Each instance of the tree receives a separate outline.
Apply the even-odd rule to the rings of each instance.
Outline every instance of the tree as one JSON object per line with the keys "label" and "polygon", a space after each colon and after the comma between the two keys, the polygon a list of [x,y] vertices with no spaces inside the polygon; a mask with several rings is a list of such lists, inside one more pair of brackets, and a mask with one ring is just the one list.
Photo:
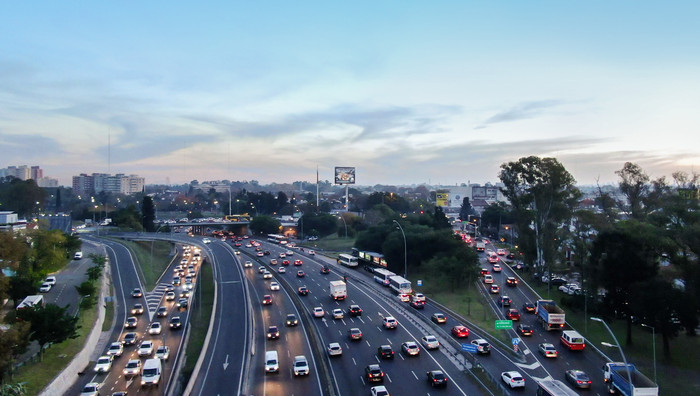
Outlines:
{"label": "tree", "polygon": [[142,216],[143,222],[142,226],[146,231],[151,232],[155,232],[155,227],[154,223],[155,219],[155,207],[151,196],[146,195],[143,199],[142,204]]}
{"label": "tree", "polygon": [[464,197],[460,211],[459,217],[461,221],[468,221],[470,215],[472,215],[476,214],[476,213],[471,204],[470,201],[469,197]]}
{"label": "tree", "polygon": [[44,203],[48,194],[45,190],[38,187],[34,179],[22,180],[11,176],[9,177],[0,178],[0,201],[3,205],[3,210],[15,211],[21,217],[28,217],[36,212]]}
{"label": "tree", "polygon": [[253,232],[258,235],[275,234],[279,233],[280,228],[281,224],[278,220],[269,216],[262,215],[258,216],[255,216],[250,223],[250,227]]}
{"label": "tree", "polygon": [[646,213],[644,211],[644,199],[648,194],[650,188],[649,183],[650,178],[638,165],[630,162],[626,162],[621,170],[615,172],[621,179],[619,186],[620,190],[627,200],[626,204],[621,204],[631,217],[638,220],[642,219]]}
{"label": "tree", "polygon": [[8,329],[6,330],[0,330],[0,383],[4,382],[5,376],[11,369],[15,359],[18,355],[24,352],[28,343],[29,335],[29,331],[30,323],[18,322]]}
{"label": "tree", "polygon": [[30,323],[30,339],[38,342],[43,355],[44,346],[50,343],[59,343],[69,338],[76,338],[79,326],[77,325],[78,317],[74,317],[67,312],[68,306],[60,307],[54,304],[48,304],[44,307],[38,306],[31,309],[20,310],[19,315],[21,315],[22,319]]}

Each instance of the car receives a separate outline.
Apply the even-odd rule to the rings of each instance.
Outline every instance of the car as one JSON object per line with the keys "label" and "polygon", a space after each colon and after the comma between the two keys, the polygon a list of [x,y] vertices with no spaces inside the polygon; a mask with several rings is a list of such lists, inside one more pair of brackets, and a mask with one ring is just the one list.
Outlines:
{"label": "car", "polygon": [[276,291],[280,290],[280,286],[279,283],[275,282],[271,282],[269,286],[269,287],[271,291]]}
{"label": "car", "polygon": [[286,319],[286,326],[292,327],[298,325],[298,320],[295,314],[287,314]]}
{"label": "car", "polygon": [[360,329],[358,328],[352,328],[348,330],[349,338],[352,340],[360,340],[362,337],[362,333]]}
{"label": "car", "polygon": [[499,305],[503,307],[507,307],[511,305],[512,301],[510,298],[510,297],[504,295],[499,298]]}
{"label": "car", "polygon": [[555,358],[559,355],[552,343],[540,343],[538,347],[539,352],[546,357],[550,358]]}
{"label": "car", "polygon": [[326,265],[325,265],[321,268],[320,273],[323,274],[329,274],[331,272],[329,267]]}
{"label": "car", "polygon": [[238,250],[234,250],[234,252],[236,255],[240,255],[242,253]]}
{"label": "car", "polygon": [[477,352],[480,354],[490,354],[491,348],[490,344],[484,339],[476,339],[471,341],[471,344],[477,347]]}
{"label": "car", "polygon": [[157,309],[156,314],[156,316],[159,317],[166,317],[168,314],[168,310],[166,307],[162,306],[161,306]]}
{"label": "car", "polygon": [[53,286],[55,285],[57,281],[55,276],[49,276],[47,277],[46,277],[43,283],[49,284],[49,285]]}
{"label": "car", "polygon": [[288,266],[290,265],[290,261],[285,259],[285,260],[282,261],[282,265]]}
{"label": "car", "polygon": [[383,359],[387,359],[394,358],[394,352],[391,346],[389,345],[382,345],[377,348],[377,356]]}
{"label": "car", "polygon": [[517,309],[511,308],[512,309],[508,309],[505,315],[506,319],[515,321],[519,321],[521,317],[521,315],[519,311]]}
{"label": "car", "polygon": [[410,302],[410,304],[411,306],[416,309],[423,309],[425,306],[425,301],[415,300],[414,300]]}
{"label": "car", "polygon": [[268,305],[272,304],[272,296],[270,295],[264,295],[262,300],[262,304],[264,305]]}
{"label": "car", "polygon": [[372,364],[365,367],[365,377],[368,382],[383,382],[385,374],[381,368],[378,364]]}
{"label": "car", "polygon": [[186,310],[188,306],[188,299],[186,298],[180,298],[177,303],[178,308],[181,310]]}
{"label": "car", "polygon": [[189,298],[191,294],[189,290],[183,290],[180,294],[180,298]]}
{"label": "car", "polygon": [[579,370],[572,369],[565,372],[565,377],[567,381],[571,383],[575,387],[581,389],[590,389],[592,382],[589,376],[583,371]]}
{"label": "car", "polygon": [[263,279],[271,279],[272,277],[272,276],[271,272],[270,272],[266,270],[267,271],[263,272],[263,276],[262,274]]}
{"label": "car", "polygon": [[559,286],[559,290],[569,295],[577,295],[581,293],[581,289],[579,285],[575,284],[567,284],[565,285]]}
{"label": "car", "polygon": [[525,312],[528,313],[535,313],[536,311],[536,305],[533,303],[529,302],[525,302],[522,307]]}
{"label": "car", "polygon": [[438,349],[440,345],[439,341],[438,340],[435,336],[431,335],[426,335],[421,338],[421,342],[423,346],[427,349],[431,350],[432,349]]}
{"label": "car", "polygon": [[83,253],[80,251],[76,251],[78,252],[75,252],[74,256],[74,260],[79,260],[83,258]]}
{"label": "car", "polygon": [[411,301],[411,297],[410,295],[405,293],[400,293],[402,294],[398,294],[398,299],[402,302],[409,302]]}
{"label": "car", "polygon": [[307,359],[304,355],[299,355],[294,357],[293,364],[293,371],[295,376],[308,375],[310,371]]}
{"label": "car", "polygon": [[506,281],[506,285],[510,287],[517,287],[518,283],[518,280],[514,277],[507,277]]}
{"label": "car", "polygon": [[134,298],[138,298],[143,297],[143,293],[140,288],[134,288],[131,293],[131,296]]}
{"label": "car", "polygon": [[108,348],[106,355],[117,357],[118,357],[122,355],[124,350],[124,346],[122,342],[112,342]]}
{"label": "car", "polygon": [[[177,286],[181,285],[181,280],[180,276],[174,276],[172,280],[172,284],[173,286]],[[181,272],[184,273],[184,272],[185,271]]]}
{"label": "car", "polygon": [[244,268],[251,268],[253,265],[251,261],[247,260],[244,263]]}
{"label": "car", "polygon": [[502,271],[502,267],[498,264],[494,264],[492,267],[493,272],[500,272]]}
{"label": "car", "polygon": [[348,313],[353,317],[362,315],[362,309],[358,306],[360,305],[353,304],[349,306]]}
{"label": "car", "polygon": [[208,238],[203,238],[202,241],[203,243],[207,244],[211,243],[211,240]]}
{"label": "car", "polygon": [[496,254],[499,256],[505,256],[506,254],[506,253],[505,249],[499,248],[498,250],[497,248]]}
{"label": "car", "polygon": [[299,259],[297,259],[294,261],[294,265],[297,266],[301,266],[303,263],[303,261]]}
{"label": "car", "polygon": [[158,322],[154,322],[149,325],[148,333],[151,335],[156,335],[161,334],[162,328],[161,324]]}
{"label": "car", "polygon": [[340,344],[335,342],[329,344],[327,349],[328,351],[329,356],[337,356],[342,355],[342,348]]}
{"label": "car", "polygon": [[181,320],[179,316],[174,316],[173,318],[172,316],[169,322],[169,327],[174,330],[175,329],[180,329],[182,324]]}
{"label": "car", "polygon": [[127,318],[124,325],[125,328],[136,328],[138,324],[138,318],[137,318],[133,316]]}
{"label": "car", "polygon": [[138,315],[143,314],[144,310],[144,308],[142,304],[135,304],[130,311],[132,315]]}
{"label": "car", "polygon": [[440,313],[435,313],[431,316],[431,320],[436,323],[438,324],[442,324],[446,323],[447,319],[447,318],[444,314]]}
{"label": "car", "polygon": [[525,380],[523,376],[519,372],[515,371],[509,371],[507,372],[502,372],[501,377],[502,381],[512,389],[517,388],[525,388]]}
{"label": "car", "polygon": [[302,296],[305,296],[309,294],[309,290],[306,286],[302,286],[298,288],[298,294]]}
{"label": "car", "polygon": [[532,327],[532,326],[525,324],[520,323],[517,327],[517,331],[520,335],[525,336],[529,336],[533,335],[534,331]]}
{"label": "car", "polygon": [[126,376],[136,376],[141,374],[141,360],[137,359],[132,359],[128,361],[123,370],[123,374]]}
{"label": "car", "polygon": [[487,275],[484,275],[483,283],[486,284],[492,284],[494,282],[493,277],[493,276],[489,274],[485,274]]}
{"label": "car", "polygon": [[269,326],[267,332],[267,339],[279,339],[280,335],[280,331],[278,327],[276,326]]}
{"label": "car", "polygon": [[498,285],[494,284],[492,284],[489,290],[491,294],[498,294],[500,291],[500,287]]}
{"label": "car", "polygon": [[166,301],[171,301],[175,300],[176,296],[174,292],[172,291],[168,291],[167,293],[166,291],[165,297]]}
{"label": "car", "polygon": [[314,256],[315,256],[315,251],[313,250],[309,250],[308,253],[309,255]]}
{"label": "car", "polygon": [[433,370],[427,372],[427,380],[429,384],[433,387],[439,387],[437,386],[443,387],[447,386],[448,380],[444,373],[440,370]]}
{"label": "car", "polygon": [[305,275],[304,271],[300,270],[298,271],[297,272],[297,277],[301,278],[305,276]]}
{"label": "car", "polygon": [[284,253],[279,253],[279,258],[286,258],[286,254]]}
{"label": "car", "polygon": [[145,341],[142,341],[138,349],[138,355],[139,357],[148,356],[152,355],[153,353],[154,346],[152,341],[148,340],[143,340]]}
{"label": "car", "polygon": [[124,345],[127,346],[131,345],[135,345],[138,340],[138,334],[134,332],[130,332],[125,334],[123,341]]}
{"label": "car", "polygon": [[325,314],[325,313],[322,307],[314,307],[313,309],[313,313],[314,317],[319,318],[324,316]]}
{"label": "car", "polygon": [[91,383],[88,383],[84,386],[83,387],[81,391],[80,396],[98,396],[99,394],[99,390],[101,386],[99,383],[93,382],[89,382]]}
{"label": "car", "polygon": [[344,313],[342,309],[336,308],[337,309],[333,309],[332,313],[333,319],[343,319],[344,317]]}
{"label": "car", "polygon": [[265,254],[261,251],[257,251],[256,254],[258,257],[263,257],[264,255]]}
{"label": "car", "polygon": [[420,348],[416,342],[412,341],[407,341],[403,343],[401,347],[404,354],[410,356],[415,356],[419,355],[420,351]]}
{"label": "car", "polygon": [[274,258],[272,259],[270,259],[270,265],[276,265],[278,264],[278,260]]}
{"label": "car", "polygon": [[385,386],[375,386],[370,388],[370,392],[371,396],[390,396],[390,395]]}
{"label": "car", "polygon": [[159,345],[155,352],[155,357],[162,360],[168,360],[170,352],[169,347],[165,345]]}
{"label": "car", "polygon": [[399,323],[395,318],[391,316],[388,316],[383,318],[383,327],[387,329],[395,329],[398,327]]}
{"label": "car", "polygon": [[39,292],[43,293],[47,293],[51,290],[52,286],[51,284],[45,282],[40,286],[39,291]]}
{"label": "car", "polygon": [[267,256],[271,255],[271,252],[268,250],[264,250],[263,252],[262,250],[263,256]]}
{"label": "car", "polygon": [[286,268],[281,266],[278,269],[278,273],[282,274],[286,273]]}
{"label": "car", "polygon": [[451,331],[454,336],[458,338],[464,338],[468,337],[469,333],[469,329],[466,327],[462,325],[457,325],[453,327],[452,327]]}
{"label": "car", "polygon": [[263,274],[266,270],[267,269],[263,266],[260,266],[258,269],[258,273],[261,274]]}
{"label": "car", "polygon": [[98,358],[94,367],[94,372],[99,373],[105,373],[109,371],[111,369],[113,356],[109,355],[105,355]]}
{"label": "car", "polygon": [[499,259],[497,255],[493,254],[489,256],[487,260],[489,263],[494,264],[499,262]]}
{"label": "car", "polygon": [[480,272],[480,276],[489,275],[490,273],[490,271],[486,268],[481,268]]}
{"label": "car", "polygon": [[291,250],[286,250],[285,254],[289,257],[289,256],[293,256],[294,254],[295,253]]}

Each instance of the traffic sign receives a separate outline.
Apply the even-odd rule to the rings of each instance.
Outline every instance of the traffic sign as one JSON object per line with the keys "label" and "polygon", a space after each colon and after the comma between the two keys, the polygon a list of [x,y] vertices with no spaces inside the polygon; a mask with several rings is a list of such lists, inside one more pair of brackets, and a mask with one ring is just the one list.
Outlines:
{"label": "traffic sign", "polygon": [[417,280],[417,286],[422,286],[422,280]]}
{"label": "traffic sign", "polygon": [[520,340],[519,338],[513,338],[512,340],[512,344],[515,346],[517,346],[519,344]]}
{"label": "traffic sign", "polygon": [[475,345],[463,343],[461,346],[462,351],[464,351],[472,353],[477,353],[478,351],[477,346]]}
{"label": "traffic sign", "polygon": [[513,320],[496,320],[495,323],[495,328],[496,330],[503,329],[512,329]]}

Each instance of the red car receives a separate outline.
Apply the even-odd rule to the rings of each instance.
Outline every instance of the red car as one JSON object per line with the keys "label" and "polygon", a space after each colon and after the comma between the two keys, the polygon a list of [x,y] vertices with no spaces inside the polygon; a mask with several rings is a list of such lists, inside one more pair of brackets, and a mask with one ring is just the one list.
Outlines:
{"label": "red car", "polygon": [[290,261],[288,260],[284,260],[281,262],[283,263],[281,264],[286,266],[290,264]]}
{"label": "red car", "polygon": [[294,265],[297,266],[301,266],[303,262],[301,261],[303,260],[297,259],[294,261]]}
{"label": "red car", "polygon": [[268,305],[272,304],[272,296],[270,295],[264,295],[262,302],[263,305]]}
{"label": "red car", "polygon": [[519,311],[516,309],[509,309],[506,314],[506,319],[513,320],[520,320],[521,315]]}
{"label": "red car", "polygon": [[469,336],[469,329],[464,326],[460,325],[456,325],[458,326],[454,326],[451,330],[452,334],[458,338],[465,338]]}

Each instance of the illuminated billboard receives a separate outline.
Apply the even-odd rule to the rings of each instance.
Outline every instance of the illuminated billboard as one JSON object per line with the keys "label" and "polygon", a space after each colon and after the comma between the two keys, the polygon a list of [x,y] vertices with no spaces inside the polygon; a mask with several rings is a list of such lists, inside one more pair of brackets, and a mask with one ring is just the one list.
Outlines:
{"label": "illuminated billboard", "polygon": [[335,167],[335,184],[355,184],[355,167]]}
{"label": "illuminated billboard", "polygon": [[437,192],[436,195],[436,206],[441,207],[448,207],[449,205],[449,193],[447,192]]}

